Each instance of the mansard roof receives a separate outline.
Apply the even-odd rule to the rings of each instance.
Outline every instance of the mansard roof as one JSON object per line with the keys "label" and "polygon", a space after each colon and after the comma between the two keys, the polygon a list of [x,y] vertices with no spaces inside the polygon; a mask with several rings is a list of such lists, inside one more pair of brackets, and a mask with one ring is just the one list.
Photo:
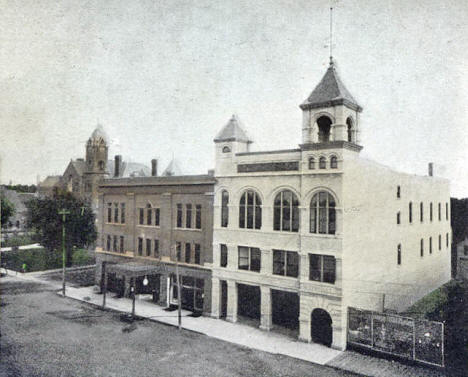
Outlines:
{"label": "mansard roof", "polygon": [[353,97],[343,84],[337,72],[336,64],[332,60],[325,74],[322,79],[309,96],[299,107],[304,110],[308,109],[340,105],[345,105],[352,109],[361,112],[362,108]]}
{"label": "mansard roof", "polygon": [[253,143],[252,142],[243,128],[242,122],[240,120],[237,115],[233,114],[229,121],[221,130],[217,135],[214,140],[216,142],[236,141],[240,141],[249,143]]}

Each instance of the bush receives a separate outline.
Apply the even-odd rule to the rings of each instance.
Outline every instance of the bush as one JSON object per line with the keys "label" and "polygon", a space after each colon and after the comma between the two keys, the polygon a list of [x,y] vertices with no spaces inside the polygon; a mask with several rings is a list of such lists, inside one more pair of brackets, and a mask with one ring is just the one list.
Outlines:
{"label": "bush", "polygon": [[73,266],[77,266],[90,265],[95,263],[95,259],[94,257],[89,255],[89,253],[87,249],[75,249],[73,252],[72,262]]}
{"label": "bush", "polygon": [[21,235],[14,237],[10,237],[6,240],[1,242],[1,247],[6,247],[19,246],[30,245],[36,243],[36,241],[33,235]]}

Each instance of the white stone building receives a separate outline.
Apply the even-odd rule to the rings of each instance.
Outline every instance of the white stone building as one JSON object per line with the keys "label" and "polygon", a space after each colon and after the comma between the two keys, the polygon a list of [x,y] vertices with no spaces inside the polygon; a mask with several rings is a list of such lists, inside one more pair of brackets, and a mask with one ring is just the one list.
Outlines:
{"label": "white stone building", "polygon": [[432,176],[418,176],[401,173],[360,157],[360,107],[341,82],[332,61],[322,80],[303,104],[302,144],[296,149],[259,152],[250,152],[249,147],[252,142],[235,115],[214,139],[216,149],[213,252],[212,299],[212,316],[233,321],[246,317],[257,321],[260,328],[267,330],[277,327],[293,329],[301,340],[318,342],[340,349],[346,348],[347,307],[377,310],[402,310],[424,295],[450,279],[450,246],[449,182]]}

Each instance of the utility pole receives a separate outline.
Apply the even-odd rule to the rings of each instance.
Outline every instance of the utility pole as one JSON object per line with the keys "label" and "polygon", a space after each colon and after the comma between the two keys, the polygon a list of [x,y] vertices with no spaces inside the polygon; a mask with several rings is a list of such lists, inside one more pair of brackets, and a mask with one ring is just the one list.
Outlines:
{"label": "utility pole", "polygon": [[178,263],[179,259],[179,253],[176,246],[174,246],[174,247],[176,251],[176,279],[177,283],[178,301],[178,329],[181,330],[182,328],[182,323],[181,306],[182,302],[181,293],[181,288],[179,272],[179,267]]}
{"label": "utility pole", "polygon": [[65,275],[66,271],[66,258],[65,237],[65,227],[66,215],[70,214],[70,211],[66,210],[67,209],[63,209],[58,212],[59,215],[62,215],[62,291],[64,298],[65,296],[65,283],[66,279]]}

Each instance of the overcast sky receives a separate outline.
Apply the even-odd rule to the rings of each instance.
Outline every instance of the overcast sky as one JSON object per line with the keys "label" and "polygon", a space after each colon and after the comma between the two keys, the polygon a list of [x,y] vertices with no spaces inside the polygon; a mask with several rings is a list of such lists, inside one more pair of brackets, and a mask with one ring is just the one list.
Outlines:
{"label": "overcast sky", "polygon": [[[84,144],[99,120],[112,140],[109,158],[119,152],[127,160],[149,164],[151,158],[158,157],[163,170],[174,154],[185,173],[203,173],[214,166],[213,138],[233,113],[237,113],[255,142],[253,150],[296,148],[301,138],[301,110],[297,107],[310,93],[323,75],[328,65],[329,17],[330,1],[308,0],[208,0],[186,1],[25,0],[19,1],[0,0],[0,114],[1,144],[0,182],[35,183],[38,175],[62,174],[71,158],[84,157]],[[468,2],[464,0],[410,1],[404,0],[334,1],[334,53],[342,80],[363,108],[361,121],[363,156],[405,172],[426,175],[428,162],[435,161],[436,171],[451,179],[452,196],[468,197]]]}

